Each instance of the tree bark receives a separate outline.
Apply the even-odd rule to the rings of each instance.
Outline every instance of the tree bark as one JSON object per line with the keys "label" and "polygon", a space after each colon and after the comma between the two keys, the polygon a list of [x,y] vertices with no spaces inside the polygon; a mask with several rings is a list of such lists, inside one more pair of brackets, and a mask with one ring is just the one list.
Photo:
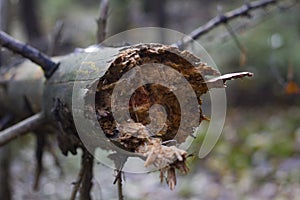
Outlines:
{"label": "tree bark", "polygon": [[[10,171],[11,157],[11,148],[10,146],[6,146],[0,149],[0,180],[4,180],[5,181],[1,181],[0,190],[0,199],[4,199],[9,200],[12,198],[11,191],[12,193],[11,184],[11,175]],[[9,13],[10,7],[10,1],[8,0],[0,0],[0,30],[7,31],[5,32],[9,31],[9,17],[10,11]],[[4,55],[0,44],[0,66],[7,62]],[[5,126],[0,128],[0,132],[4,127],[5,129]]]}
{"label": "tree bark", "polygon": [[[204,76],[220,76],[220,74],[212,68],[203,63],[197,58],[191,54],[185,51],[181,52],[177,48],[156,44],[148,44],[128,47],[112,48],[102,47],[97,51],[92,53],[82,52],[56,58],[54,60],[60,62],[60,66],[46,82],[41,68],[30,62],[26,62],[2,74],[0,82],[0,107],[2,112],[6,112],[13,113],[20,118],[27,117],[30,113],[26,107],[30,107],[33,113],[44,111],[46,118],[47,124],[50,124],[60,132],[57,136],[60,148],[65,155],[69,152],[76,155],[76,149],[83,145],[78,136],[78,131],[86,131],[85,129],[81,130],[81,127],[86,127],[95,126],[94,122],[89,121],[84,124],[86,115],[93,118],[96,112],[100,126],[104,128],[104,132],[107,137],[119,137],[121,134],[114,131],[117,125],[112,114],[111,105],[111,95],[115,85],[125,72],[143,64],[159,63],[166,65],[182,73],[194,90],[200,103],[200,96],[209,90]],[[149,110],[151,106],[157,103],[167,106],[168,111],[167,126],[167,130],[162,130],[159,134],[163,141],[175,138],[180,121],[180,107],[173,93],[158,86],[149,87],[145,87],[137,90],[129,106],[132,118],[137,122],[145,125],[149,123]],[[107,146],[107,140],[96,131],[88,136],[94,149],[98,146]],[[190,121],[181,134],[176,138],[179,143],[183,142],[189,135],[193,131],[193,127],[197,126],[200,122],[195,119],[197,121]],[[227,76],[223,79],[216,78],[208,84],[212,87],[223,87],[226,80],[236,77],[250,76],[248,73],[231,76]],[[74,124],[74,115],[83,119],[78,121],[79,127]],[[136,146],[125,145],[126,150],[134,151]],[[204,118],[200,109],[200,121]],[[140,96],[145,96],[146,100],[141,101]],[[94,100],[95,102],[95,107],[91,107]],[[93,97],[89,99],[90,95],[96,95]],[[118,108],[120,110],[129,108]],[[83,105],[79,103],[83,101]]]}
{"label": "tree bark", "polygon": [[[76,153],[76,148],[82,146],[77,134],[73,119],[74,111],[83,112],[81,108],[77,108],[71,103],[77,99],[85,98],[91,85],[101,80],[109,81],[111,85],[120,78],[125,68],[127,70],[131,69],[125,66],[132,62],[126,59],[131,54],[142,55],[146,58],[140,58],[141,61],[132,61],[133,62],[156,62],[162,59],[163,55],[168,55],[173,68],[177,65],[182,66],[188,64],[175,54],[178,53],[195,63],[198,59],[189,54],[182,53],[173,48],[160,45],[141,46],[131,47],[127,49],[122,48],[100,48],[99,51],[92,53],[76,53],[66,56],[54,59],[60,62],[60,66],[55,72],[51,78],[46,81],[43,76],[41,68],[29,62],[23,63],[15,69],[10,70],[2,76],[0,91],[0,101],[1,111],[11,112],[22,118],[29,114],[26,110],[26,104],[29,103],[34,113],[44,111],[47,117],[48,122],[56,127],[61,133],[58,137],[60,147],[63,153],[67,154],[69,151],[74,154]],[[197,83],[190,78],[190,81],[197,91],[199,96],[207,91],[203,78],[200,74],[195,73],[194,75],[199,76],[197,80],[203,80]],[[108,99],[102,99],[112,92],[111,90],[103,90],[101,94],[96,95],[97,100],[96,105],[97,109],[102,109],[98,105],[100,101],[108,101]],[[73,90],[75,82],[80,82],[80,88],[74,93],[78,94],[76,98],[72,99]],[[209,67],[202,66],[209,75],[219,75],[216,71]],[[115,125],[115,122],[109,122],[109,129],[106,130],[107,135],[110,135]],[[105,120],[111,121],[108,117],[100,123],[107,123]],[[172,137],[167,134],[163,137],[167,139]],[[193,64],[189,65],[194,74]],[[138,64],[133,63],[129,66],[134,67]],[[118,63],[122,58],[125,62]],[[139,113],[139,115],[144,115],[147,113]],[[102,142],[95,144],[100,146]],[[150,58],[153,53],[154,59]],[[105,87],[99,85],[95,87]],[[174,54],[168,51],[174,51]],[[140,119],[146,119],[144,116]],[[109,101],[104,103],[110,104]],[[185,134],[185,138],[189,134]],[[185,73],[192,73],[188,71]],[[108,75],[111,73],[115,75]],[[162,62],[168,62],[167,60]]]}
{"label": "tree bark", "polygon": [[[10,24],[8,18],[9,20],[10,10],[10,1],[8,0],[0,0],[0,30],[7,32],[9,32],[9,28]],[[3,53],[1,49],[1,44],[0,47],[0,67],[6,62],[4,58]]]}
{"label": "tree bark", "polygon": [[[123,165],[129,156],[137,156],[145,160],[145,166],[153,165],[159,168],[162,174],[168,173],[167,182],[172,190],[176,183],[175,167],[183,173],[187,173],[188,169],[186,165],[187,152],[174,146],[166,146],[164,142],[175,139],[178,144],[183,143],[200,123],[205,118],[199,105],[201,95],[207,92],[209,88],[218,87],[223,87],[226,80],[253,75],[249,73],[238,73],[230,75],[221,76],[219,72],[201,62],[199,58],[186,51],[180,51],[175,47],[158,44],[142,44],[125,47],[113,48],[101,47],[95,52],[89,53],[84,51],[52,59],[61,65],[48,80],[44,78],[42,69],[31,62],[27,62],[7,70],[0,75],[0,112],[6,112],[13,113],[20,118],[37,112],[44,113],[42,123],[46,125],[42,127],[35,124],[41,135],[50,131],[42,130],[50,127],[56,135],[59,148],[65,156],[69,153],[76,154],[79,148],[92,152],[97,148],[113,151],[108,157],[118,166]],[[129,100],[123,101],[122,97],[128,93],[122,90],[118,92],[120,99],[114,99],[124,104],[117,107],[117,111],[113,113],[112,102],[112,95],[116,85],[121,85],[126,88],[135,88],[129,84],[140,81],[137,75],[144,72],[139,70],[146,69],[147,77],[155,81],[159,75],[171,83],[179,77],[162,69],[158,66],[166,66],[180,73],[189,84],[195,95],[187,96],[185,85],[179,84],[172,85],[171,88],[154,83],[144,84],[135,90]],[[156,104],[163,105],[166,110],[167,116],[156,113],[155,120],[163,122],[163,128],[151,133],[151,128],[147,125],[151,123],[150,109]],[[86,185],[81,187],[82,198],[86,199],[90,197],[89,192],[92,187],[92,157],[87,160],[89,174],[85,178]],[[192,110],[184,110],[184,116],[189,119],[188,123],[181,123],[182,114],[178,97],[184,97],[184,102],[188,104],[195,99],[197,105],[193,108],[199,116],[195,117]],[[8,137],[17,135],[10,128],[3,131]],[[123,75],[136,68],[135,75],[122,79]],[[19,123],[23,126],[31,117]],[[129,111],[130,116],[123,115],[124,111]],[[207,80],[206,75],[215,78]],[[174,95],[174,88],[179,96]],[[119,116],[117,121],[115,115]]]}
{"label": "tree bark", "polygon": [[1,180],[0,191],[0,198],[2,199],[9,200],[12,198],[11,191],[11,175],[10,171],[11,155],[11,148],[10,146],[6,146],[0,150],[0,178],[2,181]]}

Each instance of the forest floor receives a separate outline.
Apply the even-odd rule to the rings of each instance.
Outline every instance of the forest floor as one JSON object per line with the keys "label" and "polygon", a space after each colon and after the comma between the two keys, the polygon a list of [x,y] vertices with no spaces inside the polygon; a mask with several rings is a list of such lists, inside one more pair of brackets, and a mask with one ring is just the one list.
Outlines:
{"label": "forest floor", "polygon": [[[158,172],[146,174],[125,174],[124,189],[125,199],[132,200],[136,199],[149,200],[171,199],[194,200],[236,200],[273,199],[277,200],[292,199],[297,199],[300,195],[300,107],[290,107],[285,109],[271,108],[239,109],[229,109],[224,130],[217,144],[211,153],[203,159],[192,159],[189,163],[190,171],[189,175],[179,175],[175,191],[170,191],[166,183],[160,184]],[[55,165],[52,158],[48,153],[44,158],[45,170],[40,181],[40,189],[36,192],[32,190],[34,178],[34,144],[32,136],[26,136],[29,144],[20,146],[20,139],[12,144],[14,158],[11,169],[12,173],[13,197],[17,200],[29,200],[47,199],[52,200],[69,199],[72,189],[72,185],[76,180],[80,164],[80,155],[64,157],[58,152],[63,170],[63,175]],[[112,169],[100,164],[96,164],[94,170],[95,175],[92,195],[95,200],[117,199],[117,186],[113,185],[114,173]],[[16,149],[17,144],[20,148]]]}

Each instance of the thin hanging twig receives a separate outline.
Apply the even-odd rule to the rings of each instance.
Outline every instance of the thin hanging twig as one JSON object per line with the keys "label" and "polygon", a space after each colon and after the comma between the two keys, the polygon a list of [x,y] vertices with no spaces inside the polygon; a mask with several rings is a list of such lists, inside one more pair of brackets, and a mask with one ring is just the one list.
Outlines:
{"label": "thin hanging twig", "polygon": [[238,8],[228,12],[223,15],[215,17],[202,26],[201,26],[193,31],[187,36],[183,37],[180,41],[178,41],[172,45],[175,46],[181,49],[186,45],[194,40],[199,38],[213,29],[219,26],[219,25],[227,22],[238,17],[251,17],[249,13],[250,11],[265,7],[272,4],[275,4],[279,1],[275,0],[258,0],[260,1],[255,1],[250,3],[246,3],[246,4]]}
{"label": "thin hanging twig", "polygon": [[123,183],[122,174],[123,174],[122,169],[120,169],[116,170],[116,172],[117,174],[113,183],[114,184],[118,183],[117,184],[118,192],[118,200],[124,200],[123,190],[123,186],[122,181]]}
{"label": "thin hanging twig", "polygon": [[239,41],[236,35],[229,24],[225,24],[225,27],[233,39],[236,45],[242,53],[245,53],[245,49],[241,42]]}
{"label": "thin hanging twig", "polygon": [[82,161],[81,162],[81,167],[80,171],[78,175],[78,178],[74,186],[71,196],[70,200],[75,200],[78,192],[79,190],[80,192],[79,200],[90,200],[91,198],[90,194],[92,186],[93,170],[93,163],[94,159],[92,155],[85,149],[83,149]]}
{"label": "thin hanging twig", "polygon": [[99,18],[97,20],[97,42],[100,43],[104,41],[106,37],[106,28],[108,15],[109,5],[109,0],[101,0],[100,7],[100,11]]}
{"label": "thin hanging twig", "polygon": [[[246,50],[245,48],[239,40],[237,36],[233,30],[229,23],[227,23],[227,21],[223,23],[229,34],[233,39],[236,45],[240,51],[241,52],[240,61],[240,66],[243,66],[245,64],[246,60]],[[222,8],[223,7],[218,5],[218,10],[219,14],[222,18],[223,15]],[[245,3],[248,4],[248,1],[246,0]]]}
{"label": "thin hanging twig", "polygon": [[44,54],[40,51],[33,47],[27,44],[21,43],[23,42],[18,41],[2,31],[0,31],[0,45],[7,48],[12,51],[23,56],[24,57],[39,65],[40,65],[44,72],[46,78],[50,78],[57,68],[58,68],[59,64],[52,61],[51,58]]}
{"label": "thin hanging twig", "polygon": [[71,194],[70,200],[75,200],[76,198],[76,196],[79,190],[82,180],[82,178],[84,173],[84,169],[85,168],[81,167],[79,172],[77,181],[74,183],[74,187]]}
{"label": "thin hanging twig", "polygon": [[117,181],[118,179],[117,183],[118,187],[118,194],[119,200],[123,200],[124,198],[123,192],[122,177],[122,171],[119,171],[118,175],[116,176],[118,176]]}
{"label": "thin hanging twig", "polygon": [[16,138],[29,132],[34,130],[44,123],[45,119],[45,118],[44,114],[40,112],[8,128],[2,131],[0,131],[0,146],[2,146],[6,144],[12,140]]}
{"label": "thin hanging twig", "polygon": [[[42,134],[43,132],[37,128],[34,132],[34,133],[36,137],[36,147],[35,154],[36,162],[35,175],[33,187],[33,190],[38,191],[39,187],[40,178],[43,171],[43,164],[42,160],[44,153],[44,148],[46,141],[46,134]],[[32,107],[27,97],[25,95],[24,97],[25,109],[27,110],[30,115],[34,115],[34,112]]]}
{"label": "thin hanging twig", "polygon": [[53,56],[56,52],[56,50],[59,45],[60,40],[61,40],[64,27],[64,22],[62,21],[57,21],[55,25],[55,27],[52,34],[51,35],[51,42],[50,42],[48,51],[48,55]]}
{"label": "thin hanging twig", "polygon": [[114,160],[116,168],[115,170],[116,174],[115,178],[113,182],[113,184],[117,184],[118,196],[118,200],[124,200],[123,189],[123,178],[125,177],[121,175],[124,175],[123,170],[122,172],[125,162],[126,162],[128,157],[126,156],[119,156],[116,154],[112,154],[110,158]]}
{"label": "thin hanging twig", "polygon": [[36,162],[35,177],[33,186],[33,190],[37,191],[39,188],[39,184],[41,175],[43,171],[43,158],[42,160],[44,153],[44,149],[46,141],[46,135],[42,134],[40,133],[42,132],[35,132],[36,136],[36,150],[35,154]]}
{"label": "thin hanging twig", "polygon": [[84,149],[83,159],[82,162],[84,162],[83,166],[84,168],[84,172],[80,189],[80,195],[79,199],[82,200],[91,200],[91,190],[93,185],[92,181],[93,177],[93,169],[94,159],[93,155],[88,152],[88,150]]}

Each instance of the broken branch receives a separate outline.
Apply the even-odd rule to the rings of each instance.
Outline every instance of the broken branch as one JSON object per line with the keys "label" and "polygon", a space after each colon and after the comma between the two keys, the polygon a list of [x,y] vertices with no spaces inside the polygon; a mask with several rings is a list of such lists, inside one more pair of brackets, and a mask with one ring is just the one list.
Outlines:
{"label": "broken branch", "polygon": [[204,25],[199,27],[193,31],[188,35],[184,37],[179,41],[178,41],[172,45],[175,46],[181,49],[187,44],[207,33],[218,26],[229,21],[238,17],[250,17],[249,11],[250,13],[250,11],[265,7],[269,5],[277,3],[277,1],[275,0],[258,0],[260,1],[255,1],[250,3],[246,3],[246,4],[238,8],[228,12],[222,15],[219,15],[213,18],[205,24]]}
{"label": "broken branch", "polygon": [[43,69],[45,77],[50,78],[51,76],[55,71],[58,67],[59,64],[52,61],[51,58],[41,52],[35,48],[27,44],[21,43],[23,42],[18,41],[2,31],[0,31],[0,45],[7,48],[12,51],[23,56],[23,57],[27,58],[38,65]]}
{"label": "broken branch", "polygon": [[100,12],[99,17],[97,20],[97,27],[98,25],[97,34],[97,42],[100,43],[104,41],[106,37],[106,30],[107,20],[108,14],[109,0],[101,0],[100,8]]}
{"label": "broken branch", "polygon": [[0,131],[0,146],[2,146],[6,144],[12,140],[24,134],[34,130],[38,127],[43,123],[45,118],[43,113],[38,113],[34,115],[12,126],[2,131]]}
{"label": "broken branch", "polygon": [[90,200],[91,198],[90,192],[93,184],[92,185],[93,171],[93,165],[94,159],[92,155],[85,149],[83,149],[83,152],[81,160],[81,167],[78,176],[78,178],[74,186],[71,196],[70,200],[75,200],[78,192],[79,190],[80,192],[79,200]]}

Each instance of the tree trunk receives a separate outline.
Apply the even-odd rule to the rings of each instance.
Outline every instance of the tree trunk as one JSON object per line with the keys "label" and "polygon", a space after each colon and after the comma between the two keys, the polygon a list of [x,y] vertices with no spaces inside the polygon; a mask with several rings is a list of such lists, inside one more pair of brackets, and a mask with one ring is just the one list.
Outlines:
{"label": "tree trunk", "polygon": [[[112,137],[116,123],[113,119],[109,100],[111,95],[113,86],[126,71],[139,65],[138,62],[151,63],[156,62],[165,63],[176,70],[186,69],[183,73],[196,91],[197,97],[200,101],[200,96],[208,90],[204,82],[203,75],[219,75],[216,71],[203,64],[194,64],[200,60],[192,55],[185,52],[179,52],[176,48],[159,45],[135,46],[127,49],[121,48],[100,48],[99,51],[92,53],[76,53],[55,59],[60,62],[60,66],[50,79],[45,81],[41,68],[30,62],[26,62],[9,71],[4,75],[5,79],[1,81],[3,86],[0,89],[0,101],[1,111],[11,112],[15,113],[19,117],[23,117],[29,114],[26,110],[28,102],[34,113],[36,113],[42,110],[46,113],[49,124],[54,125],[58,129],[63,129],[64,134],[58,134],[58,140],[62,151],[65,155],[69,151],[76,154],[76,148],[83,145],[78,138],[77,131],[74,124],[74,115],[86,114],[83,109],[90,109],[95,110],[95,108],[89,108],[91,102],[84,102],[88,107],[75,107],[79,104],[72,104],[87,98],[88,92],[97,89],[95,106],[97,113],[108,113],[106,117],[102,117],[99,124],[106,127],[104,131],[107,136]],[[168,119],[169,130],[160,133],[164,140],[172,139],[178,127],[178,122],[179,112],[171,109],[175,117]],[[149,123],[148,112],[143,111],[149,109],[156,102],[152,102],[143,109],[136,111],[139,119],[135,118],[136,121],[145,124]],[[178,138],[182,143],[192,130],[192,125]],[[96,146],[106,145],[103,139],[90,137]],[[135,60],[129,56],[133,53],[140,60]],[[158,88],[151,88],[152,94],[156,90],[159,92]],[[175,98],[171,95],[169,100]],[[164,103],[175,104],[172,102],[166,102]],[[101,85],[101,81],[107,84]],[[178,108],[177,104],[172,107]],[[193,124],[200,122],[189,122]],[[143,104],[146,102],[142,102],[138,104]],[[145,105],[139,105],[140,108]],[[99,85],[96,84],[100,80]],[[77,111],[80,113],[73,113]]]}
{"label": "tree trunk", "polygon": [[[4,199],[9,200],[11,199],[11,175],[10,171],[11,155],[11,149],[9,145],[0,149],[0,180],[2,180],[0,186],[0,199]],[[9,30],[9,14],[10,4],[9,0],[0,0],[0,30],[2,30],[8,32]],[[0,66],[4,63],[6,63],[6,60],[4,58],[2,50],[0,44]]]}
{"label": "tree trunk", "polygon": [[10,146],[6,146],[0,149],[0,177],[2,181],[1,180],[0,189],[0,199],[10,200],[11,198],[11,176],[10,169],[11,157],[11,153]]}
{"label": "tree trunk", "polygon": [[[69,153],[76,154],[78,148],[92,152],[97,148],[113,151],[108,157],[118,166],[122,166],[129,156],[137,156],[145,160],[145,166],[153,165],[159,168],[162,174],[168,173],[167,182],[172,190],[176,184],[175,167],[186,174],[188,170],[186,164],[187,152],[174,146],[167,146],[163,143],[174,140],[179,144],[184,142],[204,118],[200,107],[201,101],[200,97],[210,88],[217,87],[223,87],[226,80],[253,75],[249,73],[239,73],[220,76],[219,72],[201,62],[199,58],[186,51],[180,51],[175,47],[158,44],[141,44],[132,46],[115,48],[101,47],[95,52],[90,53],[86,52],[75,53],[53,59],[60,63],[59,67],[49,79],[45,79],[42,69],[29,61],[9,70],[5,70],[0,76],[0,112],[6,112],[13,113],[20,118],[26,117],[27,115],[40,112],[43,120],[43,126],[39,128],[40,134],[49,133],[49,129],[56,134],[59,148],[65,156]],[[88,176],[84,179],[87,185],[81,185],[82,198],[87,198],[88,191],[92,186],[91,179],[92,173],[92,159],[87,162],[90,166]],[[152,114],[152,108],[156,105],[163,105],[165,112],[157,110]],[[205,76],[214,76],[216,77],[206,81]],[[187,82],[177,82],[182,77]],[[195,105],[189,108],[184,105]],[[182,119],[190,119],[181,123]],[[189,87],[192,92],[187,93]],[[155,82],[159,80],[165,83]]]}
{"label": "tree trunk", "polygon": [[[0,30],[2,30],[6,32],[9,32],[9,23],[10,25],[8,18],[9,20],[10,8],[10,4],[9,0],[0,0]],[[0,66],[7,62],[5,62],[1,47],[1,44],[0,46]]]}
{"label": "tree trunk", "polygon": [[38,15],[38,11],[40,10],[38,6],[39,1],[33,0],[21,0],[20,3],[20,13],[21,19],[25,33],[26,36],[29,44],[44,52],[46,51],[47,47],[47,42],[46,42],[42,32],[42,28],[40,24],[41,20],[40,21],[40,16]]}

